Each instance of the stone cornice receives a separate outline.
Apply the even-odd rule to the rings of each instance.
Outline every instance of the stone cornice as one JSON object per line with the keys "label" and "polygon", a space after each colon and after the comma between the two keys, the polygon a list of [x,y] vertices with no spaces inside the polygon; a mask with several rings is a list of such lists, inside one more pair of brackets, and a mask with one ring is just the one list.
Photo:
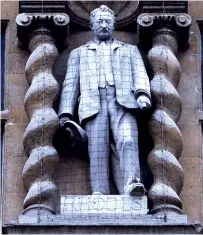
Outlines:
{"label": "stone cornice", "polygon": [[187,13],[188,9],[188,2],[186,1],[140,1],[141,8],[143,13],[179,13]]}
{"label": "stone cornice", "polygon": [[22,13],[37,13],[35,12],[42,13],[48,13],[61,12],[66,13],[67,11],[66,7],[67,3],[67,1],[19,1],[19,12]]}

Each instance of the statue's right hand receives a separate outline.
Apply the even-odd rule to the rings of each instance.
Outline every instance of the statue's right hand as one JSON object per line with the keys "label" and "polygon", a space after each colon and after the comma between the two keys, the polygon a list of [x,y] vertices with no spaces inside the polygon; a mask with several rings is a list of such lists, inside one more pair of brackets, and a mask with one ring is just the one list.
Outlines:
{"label": "statue's right hand", "polygon": [[60,127],[64,129],[68,135],[70,139],[73,138],[73,129],[72,131],[70,127],[67,127],[66,123],[69,121],[71,121],[71,119],[70,118],[66,116],[62,116],[59,120]]}
{"label": "statue's right hand", "polygon": [[64,116],[59,119],[59,120],[61,128],[63,128],[65,131],[67,135],[68,133],[68,138],[70,142],[73,147],[78,143],[87,143],[87,135],[85,131],[75,122],[71,120],[68,116]]}
{"label": "statue's right hand", "polygon": [[70,118],[66,116],[62,116],[59,120],[59,123],[61,128],[65,128],[64,123],[65,125],[65,122],[72,120]]}

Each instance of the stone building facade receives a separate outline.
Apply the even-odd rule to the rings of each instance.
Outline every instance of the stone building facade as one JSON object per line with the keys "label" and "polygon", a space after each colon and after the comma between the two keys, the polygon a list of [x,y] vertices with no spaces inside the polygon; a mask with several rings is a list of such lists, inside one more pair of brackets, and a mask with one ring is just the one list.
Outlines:
{"label": "stone building facade", "polygon": [[[99,219],[88,215],[84,218],[61,214],[61,204],[60,199],[62,195],[91,195],[87,161],[75,157],[66,147],[62,135],[58,130],[58,120],[56,115],[60,96],[61,86],[65,76],[67,59],[71,50],[85,43],[91,39],[91,32],[88,28],[88,18],[89,12],[101,3],[97,1],[91,3],[79,1],[74,2],[66,1],[2,1],[1,6],[1,23],[5,30],[5,61],[2,91],[4,103],[1,112],[2,138],[2,156],[1,161],[2,179],[2,224],[4,233],[182,233],[201,233],[203,221],[203,203],[202,126],[203,114],[202,97],[203,23],[203,2],[199,1],[162,1],[153,2],[147,1],[120,2],[116,4],[109,1],[104,3],[117,10],[117,27],[115,33],[115,37],[126,43],[138,44],[150,78],[154,105],[154,109],[140,125],[147,134],[141,137],[140,147],[143,151],[143,155],[149,161],[145,179],[149,193],[148,214],[126,217],[121,213],[112,218]],[[33,134],[28,123],[36,121],[36,127],[45,125],[43,135]],[[39,78],[34,87],[30,90],[35,74],[48,73],[50,77],[48,83]],[[36,207],[36,197],[39,202],[37,207],[40,212],[51,210],[50,216],[32,214]],[[174,161],[168,161],[168,155],[155,155],[159,151],[163,153],[168,151],[174,154]],[[32,151],[37,149],[42,152],[39,159],[31,159]],[[41,109],[42,114],[38,119],[33,120],[33,113]],[[156,182],[165,182],[172,181],[159,190]],[[37,188],[41,195],[41,202],[31,188]],[[149,189],[153,186],[160,195],[161,200]],[[167,193],[170,189],[175,192],[171,202]],[[157,113],[163,118],[161,130],[158,122]],[[46,142],[49,148],[45,150],[40,148]],[[49,109],[46,114],[43,108],[46,104]],[[143,126],[146,122],[149,126],[149,133],[147,128]],[[161,70],[156,64],[162,62]],[[46,172],[46,181],[41,172]],[[182,203],[182,209],[179,205],[179,196]],[[166,110],[169,117],[161,113]],[[35,51],[38,46],[44,50]],[[166,90],[160,84],[165,82]],[[29,99],[33,93],[36,98]],[[161,49],[156,51],[157,44]],[[168,96],[168,89],[172,89]],[[55,181],[51,181],[54,174]],[[155,74],[159,77],[157,82]]]}

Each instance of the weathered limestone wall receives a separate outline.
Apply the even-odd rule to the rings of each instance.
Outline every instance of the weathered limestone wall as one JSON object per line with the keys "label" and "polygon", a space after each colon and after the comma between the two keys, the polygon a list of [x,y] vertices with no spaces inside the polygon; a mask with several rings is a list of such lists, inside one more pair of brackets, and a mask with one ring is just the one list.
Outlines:
{"label": "weathered limestone wall", "polygon": [[[23,145],[23,134],[28,123],[28,119],[24,109],[24,96],[29,86],[28,85],[24,73],[25,64],[28,58],[29,53],[20,49],[16,45],[16,29],[15,18],[18,13],[18,1],[3,1],[1,4],[1,19],[5,20],[9,20],[7,29],[6,38],[5,97],[5,108],[10,110],[9,118],[5,128],[5,147],[3,159],[3,182],[4,186],[3,199],[3,209],[4,223],[8,223],[12,220],[17,219],[19,214],[23,212],[23,203],[26,193],[23,186],[22,179],[22,170],[27,158],[24,152]],[[183,189],[180,196],[183,203],[183,213],[188,215],[190,221],[203,221],[202,180],[202,132],[199,119],[200,119],[202,107],[201,74],[200,35],[199,28],[196,20],[202,20],[203,2],[195,2],[189,2],[189,10],[188,14],[192,17],[193,21],[191,28],[190,48],[184,52],[179,52],[178,55],[182,69],[182,75],[178,90],[182,100],[183,108],[181,117],[178,124],[183,136],[183,151],[179,160],[183,168],[185,177]],[[76,159],[71,160],[61,160],[59,164],[57,174],[57,179],[59,186],[59,194],[69,194],[73,193],[77,194],[84,193],[89,194],[90,188],[88,181],[88,164]],[[91,36],[89,31],[74,34],[69,38],[70,45],[68,49],[60,55],[54,71],[57,76],[58,80],[63,78],[65,71],[65,66],[68,54],[70,50],[84,43],[89,40]],[[118,35],[123,42],[133,43],[134,35],[118,33]],[[79,173],[78,166],[78,162],[81,167]],[[77,171],[77,178],[73,175]]]}
{"label": "weathered limestone wall", "polygon": [[183,136],[183,149],[182,154],[179,160],[183,168],[184,176],[184,185],[180,196],[183,204],[183,212],[188,215],[190,221],[203,221],[203,209],[202,186],[202,133],[201,124],[199,118],[199,110],[202,110],[202,100],[201,67],[200,34],[199,27],[196,20],[203,20],[202,14],[203,10],[203,2],[197,1],[191,1],[188,5],[188,13],[192,18],[192,24],[190,30],[191,33],[190,38],[190,46],[188,50],[179,54],[178,58],[181,65],[182,75],[178,89],[182,102],[182,113],[178,124]]}
{"label": "weathered limestone wall", "polygon": [[23,134],[28,123],[28,119],[25,113],[24,106],[24,97],[28,87],[24,72],[25,64],[28,58],[29,53],[20,49],[16,45],[16,28],[15,19],[18,12],[18,1],[3,1],[1,4],[1,20],[8,20],[8,23],[6,33],[6,42],[5,65],[5,108],[10,109],[9,118],[5,127],[5,146],[3,158],[3,185],[4,189],[3,194],[3,218],[5,223],[17,218],[22,209],[25,192],[22,180],[22,171],[26,158],[23,147]]}

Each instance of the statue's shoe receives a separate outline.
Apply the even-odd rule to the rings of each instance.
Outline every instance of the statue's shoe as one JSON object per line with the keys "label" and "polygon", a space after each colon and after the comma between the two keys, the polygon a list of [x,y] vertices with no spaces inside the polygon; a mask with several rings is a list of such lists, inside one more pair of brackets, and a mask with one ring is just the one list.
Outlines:
{"label": "statue's shoe", "polygon": [[93,192],[92,195],[105,195],[103,193],[99,192]]}
{"label": "statue's shoe", "polygon": [[139,183],[136,183],[129,185],[125,193],[127,195],[140,196],[144,196],[146,192],[146,190],[143,184],[138,182]]}

